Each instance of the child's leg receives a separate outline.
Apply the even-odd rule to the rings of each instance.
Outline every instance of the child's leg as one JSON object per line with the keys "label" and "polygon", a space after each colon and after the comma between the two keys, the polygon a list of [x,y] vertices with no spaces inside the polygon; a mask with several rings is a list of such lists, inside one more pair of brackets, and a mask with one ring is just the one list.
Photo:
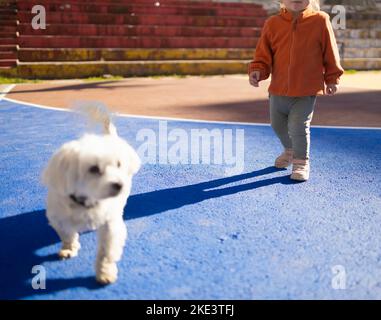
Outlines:
{"label": "child's leg", "polygon": [[271,125],[274,131],[280,140],[282,144],[285,149],[292,149],[292,141],[290,138],[288,131],[288,117],[290,106],[292,102],[291,98],[282,96],[270,95],[270,113]]}
{"label": "child's leg", "polygon": [[310,125],[313,115],[314,108],[316,100],[316,96],[307,96],[303,97],[297,98],[297,100],[291,108],[289,115],[289,120],[288,125],[290,137],[291,137],[294,154],[294,159],[309,160],[310,140]]}

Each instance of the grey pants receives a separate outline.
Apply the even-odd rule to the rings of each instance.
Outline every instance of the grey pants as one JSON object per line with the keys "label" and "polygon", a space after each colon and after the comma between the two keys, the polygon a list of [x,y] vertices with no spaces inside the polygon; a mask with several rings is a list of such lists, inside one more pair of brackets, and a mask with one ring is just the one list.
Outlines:
{"label": "grey pants", "polygon": [[293,97],[270,95],[270,111],[271,125],[281,142],[284,148],[292,148],[294,152],[294,158],[299,159],[309,159],[310,139],[310,123],[312,119],[316,100],[316,96]]}

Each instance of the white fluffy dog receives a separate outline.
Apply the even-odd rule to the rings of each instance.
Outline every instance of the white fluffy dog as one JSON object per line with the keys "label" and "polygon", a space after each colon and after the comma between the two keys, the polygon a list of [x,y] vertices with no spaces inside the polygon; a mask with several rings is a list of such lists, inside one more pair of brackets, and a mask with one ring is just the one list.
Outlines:
{"label": "white fluffy dog", "polygon": [[63,259],[75,257],[80,249],[79,232],[98,229],[98,249],[96,263],[96,280],[103,284],[108,284],[116,281],[118,271],[116,262],[120,261],[127,234],[127,230],[123,218],[123,211],[131,189],[132,176],[139,170],[141,162],[137,154],[129,144],[118,136],[115,128],[111,121],[108,113],[96,107],[85,110],[88,115],[104,126],[104,135],[88,134],[77,140],[66,143],[53,155],[42,175],[42,181],[48,187],[47,206],[46,214],[50,224],[58,234],[62,242],[62,248],[59,252],[59,257]]}

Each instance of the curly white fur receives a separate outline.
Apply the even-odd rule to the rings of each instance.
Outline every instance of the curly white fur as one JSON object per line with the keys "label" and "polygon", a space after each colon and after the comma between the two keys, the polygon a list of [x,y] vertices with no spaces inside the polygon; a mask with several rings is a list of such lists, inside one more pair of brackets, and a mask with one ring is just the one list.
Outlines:
{"label": "curly white fur", "polygon": [[96,279],[103,284],[111,283],[116,281],[118,272],[116,263],[120,260],[127,235],[127,230],[123,218],[123,211],[131,189],[132,176],[139,170],[141,162],[137,154],[129,144],[118,136],[115,128],[108,115],[95,107],[84,110],[92,119],[101,123],[104,127],[104,135],[87,134],[78,140],[65,143],[53,156],[50,160],[42,175],[42,181],[48,187],[47,206],[46,214],[50,224],[58,234],[62,242],[62,248],[59,252],[59,256],[64,259],[76,256],[80,248],[79,233],[88,230],[98,230],[98,250],[96,262]]}

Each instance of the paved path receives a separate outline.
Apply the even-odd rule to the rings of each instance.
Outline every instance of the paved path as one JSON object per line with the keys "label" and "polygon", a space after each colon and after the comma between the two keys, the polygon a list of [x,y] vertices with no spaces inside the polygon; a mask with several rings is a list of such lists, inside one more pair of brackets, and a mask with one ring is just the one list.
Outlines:
{"label": "paved path", "polygon": [[[93,100],[102,101],[113,110],[122,113],[141,115],[171,117],[192,119],[265,123],[269,121],[267,88],[269,83],[264,81],[259,89],[255,89],[248,84],[247,77],[243,75],[231,75],[227,76],[197,77],[180,78],[176,77],[142,78],[130,78],[117,81],[113,80],[107,80],[99,82],[85,82],[81,80],[57,81],[17,85],[6,97],[18,100],[62,108],[69,108],[76,100]],[[356,74],[343,76],[342,83],[339,93],[333,97],[322,96],[318,98],[313,125],[381,127],[381,72],[357,72]]]}

